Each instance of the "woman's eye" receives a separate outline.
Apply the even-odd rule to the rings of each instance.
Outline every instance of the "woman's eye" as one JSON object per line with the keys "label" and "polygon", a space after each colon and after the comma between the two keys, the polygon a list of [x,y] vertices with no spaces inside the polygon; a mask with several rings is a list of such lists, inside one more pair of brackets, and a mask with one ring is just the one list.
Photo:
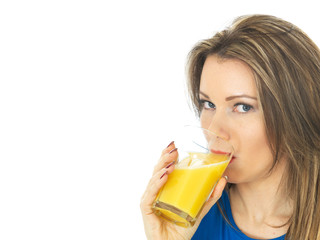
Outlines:
{"label": "woman's eye", "polygon": [[201,100],[201,102],[202,108],[207,109],[215,109],[215,105],[214,104],[210,102],[205,100]]}
{"label": "woman's eye", "polygon": [[253,110],[253,107],[247,104],[245,104],[239,103],[235,105],[234,108],[234,112],[244,113],[249,112],[252,108]]}

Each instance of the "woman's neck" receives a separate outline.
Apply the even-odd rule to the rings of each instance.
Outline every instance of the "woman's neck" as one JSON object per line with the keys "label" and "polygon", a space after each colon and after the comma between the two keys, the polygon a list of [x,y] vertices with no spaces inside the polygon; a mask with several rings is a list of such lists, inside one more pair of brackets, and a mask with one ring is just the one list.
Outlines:
{"label": "woman's neck", "polygon": [[241,230],[249,236],[256,237],[262,237],[271,238],[282,233],[287,231],[288,225],[286,225],[290,218],[292,213],[292,203],[289,198],[283,183],[285,170],[285,164],[283,160],[282,163],[279,163],[268,176],[257,181],[244,183],[233,185],[230,189],[230,201],[233,216],[236,223]]}

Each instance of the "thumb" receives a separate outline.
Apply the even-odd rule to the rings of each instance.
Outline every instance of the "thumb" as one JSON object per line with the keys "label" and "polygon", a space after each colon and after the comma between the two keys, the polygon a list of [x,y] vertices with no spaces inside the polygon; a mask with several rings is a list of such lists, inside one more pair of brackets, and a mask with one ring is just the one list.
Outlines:
{"label": "thumb", "polygon": [[213,205],[218,201],[221,196],[224,189],[227,183],[227,176],[225,176],[221,178],[216,185],[211,195],[208,199],[203,208],[198,218],[199,221],[201,221],[203,217],[207,214]]}

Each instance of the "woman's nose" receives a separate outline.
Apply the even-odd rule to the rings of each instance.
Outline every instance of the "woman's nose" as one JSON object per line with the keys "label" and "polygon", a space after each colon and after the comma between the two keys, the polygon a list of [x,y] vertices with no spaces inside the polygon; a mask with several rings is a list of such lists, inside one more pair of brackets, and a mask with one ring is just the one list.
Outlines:
{"label": "woman's nose", "polygon": [[224,114],[216,112],[214,115],[210,120],[208,130],[214,133],[220,137],[221,138],[228,141],[229,139],[230,141],[230,134],[228,130],[229,129],[227,125],[228,125],[227,117]]}

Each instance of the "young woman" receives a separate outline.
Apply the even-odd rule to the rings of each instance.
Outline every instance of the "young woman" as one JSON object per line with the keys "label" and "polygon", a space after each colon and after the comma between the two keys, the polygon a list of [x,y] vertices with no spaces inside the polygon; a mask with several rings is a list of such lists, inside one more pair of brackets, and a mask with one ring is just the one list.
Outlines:
{"label": "young woman", "polygon": [[141,210],[148,239],[228,239],[233,240],[268,239],[313,240],[320,239],[320,120],[320,52],[317,46],[297,27],[281,19],[266,15],[254,15],[241,17],[235,20],[231,27],[196,45],[190,53],[188,67],[190,96],[201,123],[202,127],[213,131],[230,142],[235,150],[235,157],[225,172],[226,177],[220,180],[192,229],[179,227],[154,215],[151,209],[152,204],[159,190],[165,183],[169,175],[174,169],[174,164],[170,164],[177,158],[177,150],[173,142],[164,150],[141,201]]}

